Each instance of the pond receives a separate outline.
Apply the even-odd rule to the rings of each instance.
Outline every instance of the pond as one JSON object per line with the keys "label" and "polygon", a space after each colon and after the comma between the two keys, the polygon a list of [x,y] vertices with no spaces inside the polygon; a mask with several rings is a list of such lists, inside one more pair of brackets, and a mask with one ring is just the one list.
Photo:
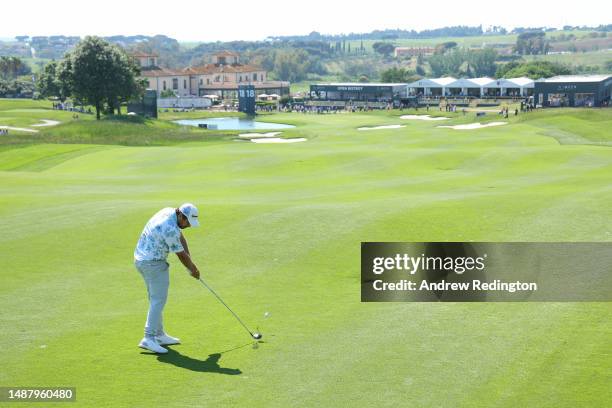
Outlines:
{"label": "pond", "polygon": [[182,125],[196,126],[197,128],[201,124],[207,125],[209,129],[228,130],[242,130],[265,129],[284,129],[293,128],[296,126],[276,123],[258,122],[252,119],[232,117],[223,117],[221,118],[193,119],[188,119],[173,121],[176,123]]}

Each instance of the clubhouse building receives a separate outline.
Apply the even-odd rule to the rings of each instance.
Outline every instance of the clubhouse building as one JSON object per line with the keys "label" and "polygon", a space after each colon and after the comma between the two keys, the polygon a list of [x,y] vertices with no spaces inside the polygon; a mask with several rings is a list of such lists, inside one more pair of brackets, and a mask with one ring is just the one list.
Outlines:
{"label": "clubhouse building", "polygon": [[140,65],[142,76],[148,80],[148,88],[157,91],[158,98],[164,91],[170,90],[179,97],[214,95],[222,99],[237,99],[238,85],[253,85],[257,95],[264,94],[288,95],[290,83],[283,81],[269,81],[265,70],[258,66],[240,63],[239,54],[227,51],[223,51],[213,54],[211,63],[179,70],[170,70],[158,67],[158,55],[141,53],[132,54],[132,58]]}

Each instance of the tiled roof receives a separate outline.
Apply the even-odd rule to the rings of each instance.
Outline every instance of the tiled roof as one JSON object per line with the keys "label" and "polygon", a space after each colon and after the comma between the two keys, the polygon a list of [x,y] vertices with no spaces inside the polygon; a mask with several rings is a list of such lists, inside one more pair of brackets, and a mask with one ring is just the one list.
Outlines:
{"label": "tiled roof", "polygon": [[[238,83],[233,82],[229,83],[218,83],[208,84],[200,86],[201,89],[208,90],[234,90],[238,89],[238,85],[245,85],[248,83]],[[250,83],[257,89],[265,89],[272,88],[289,87],[291,83],[284,81],[267,81],[265,82],[256,82]]]}
{"label": "tiled roof", "polygon": [[213,54],[213,55],[218,56],[232,56],[239,57],[239,54],[237,53],[225,50]]}
{"label": "tiled roof", "polygon": [[159,69],[147,70],[143,70],[141,73],[142,76],[147,77],[155,77],[176,76],[188,76],[189,74],[183,71],[170,70],[161,68]]}
{"label": "tiled roof", "polygon": [[130,55],[133,57],[139,57],[137,58],[144,57],[158,57],[158,55],[153,53],[150,54],[141,52],[137,52],[129,54]]}

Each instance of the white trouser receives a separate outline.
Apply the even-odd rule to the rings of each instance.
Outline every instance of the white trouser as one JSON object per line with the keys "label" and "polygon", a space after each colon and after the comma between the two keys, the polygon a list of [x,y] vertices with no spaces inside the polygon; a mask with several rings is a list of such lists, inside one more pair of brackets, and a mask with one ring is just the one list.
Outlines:
{"label": "white trouser", "polygon": [[144,332],[146,337],[152,337],[164,334],[162,313],[166,302],[169,284],[169,264],[164,260],[157,260],[155,261],[135,261],[135,266],[144,279],[148,294],[149,308]]}

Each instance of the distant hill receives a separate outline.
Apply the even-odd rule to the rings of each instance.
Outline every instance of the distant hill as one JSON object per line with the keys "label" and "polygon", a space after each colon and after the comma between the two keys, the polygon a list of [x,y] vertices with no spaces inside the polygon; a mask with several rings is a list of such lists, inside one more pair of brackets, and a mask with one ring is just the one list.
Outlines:
{"label": "distant hill", "polygon": [[[82,38],[78,36],[66,36],[62,35],[46,36],[35,36],[21,35],[14,38],[15,39],[0,40],[0,55],[7,55],[23,57],[32,57],[50,59],[61,59],[67,51],[70,51]],[[117,35],[115,36],[103,37],[110,42],[120,45],[125,48],[129,48],[134,46],[141,42],[152,41],[159,43],[169,42],[174,43],[178,46],[178,41],[164,35],[149,36],[139,35],[129,36]]]}

